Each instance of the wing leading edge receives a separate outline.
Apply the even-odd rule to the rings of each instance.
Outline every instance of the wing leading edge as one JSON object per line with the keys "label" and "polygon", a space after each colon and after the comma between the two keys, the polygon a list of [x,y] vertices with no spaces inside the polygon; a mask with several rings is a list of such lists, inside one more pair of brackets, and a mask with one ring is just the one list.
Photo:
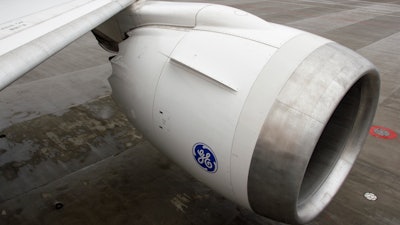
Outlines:
{"label": "wing leading edge", "polygon": [[[62,3],[43,10],[36,11],[18,18],[12,18],[4,23],[4,17],[0,25],[0,91],[33,68],[87,32],[91,30],[122,10],[138,0],[107,0],[65,1]],[[9,1],[9,4],[22,5],[21,7],[29,7],[29,4],[42,4],[46,1],[38,2],[28,2],[23,5],[20,2]]]}

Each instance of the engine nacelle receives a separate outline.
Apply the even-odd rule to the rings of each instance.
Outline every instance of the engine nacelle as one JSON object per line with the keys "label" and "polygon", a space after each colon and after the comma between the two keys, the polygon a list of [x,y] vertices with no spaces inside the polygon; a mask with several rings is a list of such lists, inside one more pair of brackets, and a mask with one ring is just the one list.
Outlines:
{"label": "engine nacelle", "polygon": [[379,76],[372,64],[354,52],[329,40],[298,30],[266,22],[257,17],[234,8],[208,4],[148,2],[138,9],[134,7],[120,15],[124,26],[132,28],[128,39],[119,44],[120,53],[111,60],[113,73],[109,80],[113,90],[113,97],[136,127],[161,151],[195,177],[231,200],[269,218],[289,223],[305,223],[317,216],[331,200],[349,172],[360,150],[374,116],[379,94]]}

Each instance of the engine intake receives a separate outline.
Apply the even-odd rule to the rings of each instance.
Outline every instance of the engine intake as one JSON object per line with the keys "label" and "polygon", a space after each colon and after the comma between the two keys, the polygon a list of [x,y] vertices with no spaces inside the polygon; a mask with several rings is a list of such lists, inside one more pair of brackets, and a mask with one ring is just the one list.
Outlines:
{"label": "engine intake", "polygon": [[285,85],[277,98],[264,123],[254,151],[250,168],[248,184],[248,195],[252,209],[258,213],[279,220],[292,223],[305,223],[314,218],[330,201],[336,193],[350,170],[360,150],[374,115],[379,89],[379,78],[375,70],[371,68],[367,62],[357,55],[345,48],[336,44],[328,44],[317,49],[301,63]]}
{"label": "engine intake", "polygon": [[373,65],[365,59],[352,51],[332,41],[298,30],[266,22],[250,14],[233,8],[208,4],[153,2],[147,2],[140,7],[132,7],[116,17],[121,30],[132,29],[128,34],[129,38],[119,44],[119,54],[111,60],[113,73],[109,80],[113,90],[113,97],[125,112],[131,122],[160,150],[195,177],[233,201],[264,216],[288,223],[305,223],[317,216],[331,200],[349,172],[360,150],[374,116],[379,94],[379,76]]}

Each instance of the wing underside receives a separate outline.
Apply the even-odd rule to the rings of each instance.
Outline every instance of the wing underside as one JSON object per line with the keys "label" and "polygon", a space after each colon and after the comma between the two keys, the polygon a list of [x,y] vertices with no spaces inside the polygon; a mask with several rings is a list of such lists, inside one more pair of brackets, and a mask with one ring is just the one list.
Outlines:
{"label": "wing underside", "polygon": [[[9,1],[8,6],[1,9],[0,24],[0,91],[33,68],[87,32],[91,30],[122,10],[138,0],[61,0],[49,2],[48,0],[41,0],[39,1]],[[16,13],[10,13],[13,9]]]}

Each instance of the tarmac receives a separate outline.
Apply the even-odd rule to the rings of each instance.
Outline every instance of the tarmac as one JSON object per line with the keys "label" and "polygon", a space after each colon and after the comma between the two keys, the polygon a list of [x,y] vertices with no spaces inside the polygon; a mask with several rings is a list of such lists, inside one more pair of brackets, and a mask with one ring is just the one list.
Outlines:
{"label": "tarmac", "polygon": [[[0,93],[0,225],[39,224],[85,225],[122,224],[159,225],[163,224],[186,225],[218,224],[231,225],[274,225],[283,224],[262,217],[231,202],[193,178],[159,152],[131,125],[110,98],[111,91],[106,78],[112,73],[107,59],[111,54],[101,49],[89,32]],[[373,125],[388,128],[400,135],[400,0],[370,0],[366,1],[350,0],[245,0],[217,0],[208,2],[232,6],[252,13],[268,21],[285,25],[308,31],[333,40],[358,52],[376,65],[381,75],[381,93],[378,109]],[[400,225],[400,136],[393,139],[381,138],[369,135],[359,157],[346,181],[331,203],[311,225]]]}

